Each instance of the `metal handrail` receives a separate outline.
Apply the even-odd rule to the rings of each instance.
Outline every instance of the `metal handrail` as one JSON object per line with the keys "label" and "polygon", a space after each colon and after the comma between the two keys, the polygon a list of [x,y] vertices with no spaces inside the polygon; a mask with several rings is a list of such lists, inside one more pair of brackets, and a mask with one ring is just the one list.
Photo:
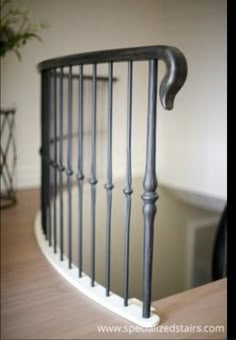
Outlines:
{"label": "metal handrail", "polygon": [[167,69],[166,76],[164,77],[160,86],[160,99],[163,107],[168,110],[172,109],[175,95],[180,89],[184,83],[187,75],[187,63],[185,58],[181,51],[177,48],[163,45],[152,46],[128,48],[116,49],[101,51],[97,51],[71,55],[54,58],[46,60],[38,64],[38,70],[41,72],[50,69],[64,67],[68,66],[83,65],[113,62],[138,61],[153,60],[151,59],[161,60],[165,62]]}

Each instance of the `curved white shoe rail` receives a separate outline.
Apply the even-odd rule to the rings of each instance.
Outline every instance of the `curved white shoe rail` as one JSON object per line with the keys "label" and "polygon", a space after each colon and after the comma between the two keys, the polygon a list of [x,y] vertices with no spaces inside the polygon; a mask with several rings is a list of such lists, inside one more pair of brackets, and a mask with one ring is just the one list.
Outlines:
{"label": "curved white shoe rail", "polygon": [[[160,318],[157,314],[151,313],[150,318],[142,318],[142,302],[134,298],[130,299],[127,308],[123,304],[123,299],[117,295],[111,292],[109,298],[105,294],[105,288],[99,284],[95,282],[95,287],[91,287],[90,283],[91,281],[88,275],[83,274],[82,278],[78,278],[78,268],[72,264],[72,269],[68,269],[68,259],[64,255],[64,261],[60,261],[59,256],[59,248],[58,250],[58,254],[54,254],[53,247],[49,247],[42,230],[41,223],[41,215],[39,211],[35,220],[35,233],[37,242],[41,250],[47,259],[52,265],[62,276],[65,279],[69,282],[76,288],[83,293],[96,302],[122,317],[140,326],[148,328],[157,326],[160,322]],[[156,309],[152,308],[152,312]]]}

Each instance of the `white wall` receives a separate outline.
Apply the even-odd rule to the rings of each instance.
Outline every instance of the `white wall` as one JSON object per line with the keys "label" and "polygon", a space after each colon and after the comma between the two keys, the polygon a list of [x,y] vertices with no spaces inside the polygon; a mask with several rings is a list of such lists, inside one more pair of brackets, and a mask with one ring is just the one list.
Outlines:
{"label": "white wall", "polygon": [[[43,43],[32,41],[22,49],[22,62],[18,62],[14,54],[10,53],[3,59],[1,67],[2,96],[1,100],[3,105],[14,105],[17,109],[17,143],[18,153],[17,186],[22,187],[39,185],[40,167],[38,152],[40,141],[40,79],[36,69],[37,63],[45,59],[57,56],[88,51],[124,47],[160,44],[174,45],[182,50],[187,57],[189,68],[189,74],[185,86],[177,96],[174,111],[165,112],[161,108],[158,112],[158,133],[157,164],[159,181],[172,186],[225,198],[226,194],[226,1],[222,0],[126,0],[98,0],[34,0],[26,1],[18,0],[19,5],[23,4],[32,10],[34,21],[42,19],[50,24],[50,28],[42,31]],[[140,175],[144,169],[144,151],[146,100],[142,95],[146,89],[146,67],[140,65],[141,82],[136,87],[138,98],[134,106],[134,122],[136,134],[133,156],[135,172]],[[118,115],[125,103],[117,96],[114,100],[122,105],[115,112],[114,122],[119,128],[124,122],[126,114]],[[116,68],[121,78],[116,87],[120,95],[124,89],[121,80],[125,80],[125,70],[121,66]],[[123,143],[119,144],[120,135],[114,145],[120,149],[115,155],[122,154]],[[118,155],[117,162],[121,160]],[[114,168],[118,169],[115,162]]]}
{"label": "white wall", "polygon": [[161,112],[159,136],[159,140],[163,140],[159,162],[159,174],[162,182],[175,187],[226,199],[226,164],[227,160],[226,129],[227,120],[226,103],[226,45],[227,41],[226,34],[226,1],[185,0],[163,1],[163,17],[165,24],[165,38],[166,44],[178,46],[184,53],[188,62],[188,77],[185,85],[176,100],[174,111],[170,112]]}

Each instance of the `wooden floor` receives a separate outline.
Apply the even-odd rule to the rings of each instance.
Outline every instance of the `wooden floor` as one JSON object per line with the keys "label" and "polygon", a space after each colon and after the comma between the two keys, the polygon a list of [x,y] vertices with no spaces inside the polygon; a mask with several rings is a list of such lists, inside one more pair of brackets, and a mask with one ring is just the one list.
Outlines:
{"label": "wooden floor", "polygon": [[[150,332],[145,332],[139,328],[106,310],[84,296],[71,286],[54,270],[41,253],[34,238],[33,227],[35,214],[39,207],[39,193],[36,189],[18,192],[18,203],[15,207],[1,211],[1,339],[98,339],[113,338],[117,339],[136,338],[177,339],[226,339],[226,279],[183,293],[178,294],[154,303],[162,320],[162,326],[170,327],[170,329],[161,329]],[[214,325],[224,325],[224,333],[215,331],[213,333],[190,331],[192,326]],[[117,326],[115,331],[99,332],[98,326]],[[173,332],[174,328],[181,325],[189,327],[189,332],[178,332]]]}

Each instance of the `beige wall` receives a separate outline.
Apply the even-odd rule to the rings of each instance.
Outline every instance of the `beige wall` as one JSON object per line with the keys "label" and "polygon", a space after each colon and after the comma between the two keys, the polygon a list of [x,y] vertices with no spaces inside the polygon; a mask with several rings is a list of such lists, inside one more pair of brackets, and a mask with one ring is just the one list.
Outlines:
{"label": "beige wall", "polygon": [[[22,62],[18,62],[14,54],[10,53],[3,60],[1,73],[2,104],[17,106],[17,143],[18,153],[17,186],[22,187],[39,185],[40,171],[38,152],[40,141],[40,79],[36,69],[37,63],[47,58],[68,54],[102,49],[159,44],[168,44],[178,46],[188,58],[189,74],[186,84],[177,97],[174,110],[170,112],[158,111],[158,133],[157,164],[159,180],[169,185],[224,198],[226,197],[226,24],[226,1],[222,0],[126,0],[100,1],[90,0],[39,0],[21,1],[15,1],[32,9],[34,21],[42,19],[50,24],[50,28],[42,32],[43,44],[33,41],[22,48]],[[134,89],[136,100],[134,104],[134,127],[135,135],[133,152],[134,172],[138,175],[144,171],[146,96],[147,79],[146,74],[146,66],[142,64],[135,66],[139,80],[135,82]],[[117,128],[114,137],[114,163],[115,175],[120,176],[123,172],[124,139],[122,134],[125,117],[125,87],[126,75],[125,65],[118,65],[115,70],[120,80],[115,86],[115,94],[114,124]],[[161,74],[165,68],[161,67]]]}

